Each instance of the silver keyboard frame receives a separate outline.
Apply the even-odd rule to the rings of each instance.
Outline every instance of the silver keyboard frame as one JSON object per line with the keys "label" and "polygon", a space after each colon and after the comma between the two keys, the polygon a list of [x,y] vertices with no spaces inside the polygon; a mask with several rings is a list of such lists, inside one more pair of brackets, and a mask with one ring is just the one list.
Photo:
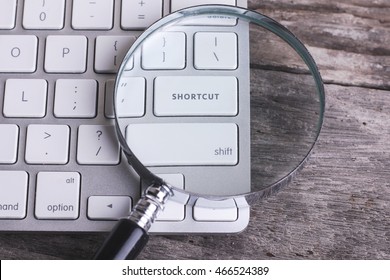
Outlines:
{"label": "silver keyboard frame", "polygon": [[[115,74],[98,74],[94,72],[95,38],[100,35],[123,36],[137,36],[142,31],[125,31],[120,28],[120,1],[116,0],[114,8],[114,26],[112,30],[104,31],[72,30],[70,26],[71,21],[72,1],[66,0],[64,26],[63,30],[26,30],[22,28],[23,1],[18,0],[16,16],[16,27],[11,30],[0,30],[0,34],[7,35],[34,35],[38,37],[37,72],[25,74],[0,73],[0,107],[2,113],[5,81],[10,78],[31,79],[45,79],[48,83],[46,117],[37,119],[17,118],[6,118],[0,113],[0,123],[9,124],[18,124],[19,130],[18,163],[10,165],[0,165],[0,170],[17,170],[28,171],[29,177],[27,203],[27,216],[21,220],[14,220],[0,219],[0,231],[55,232],[88,232],[109,231],[116,221],[92,220],[87,219],[87,200],[90,195],[128,195],[133,197],[133,206],[141,193],[141,185],[137,176],[128,165],[123,155],[119,164],[114,166],[79,165],[76,160],[77,142],[77,132],[79,125],[113,125],[113,119],[107,119],[104,114],[105,94],[105,82],[115,78]],[[43,171],[60,172],[69,171],[81,173],[81,184],[79,218],[75,220],[39,220],[34,217],[35,205],[35,190],[37,173]],[[71,128],[69,162],[65,165],[32,165],[26,164],[24,159],[25,151],[26,129],[29,124],[66,124]],[[55,80],[60,79],[93,79],[98,82],[97,111],[96,119],[69,119],[55,118],[53,114]],[[59,35],[85,35],[88,39],[87,70],[84,74],[52,74],[44,72],[44,64],[45,39],[48,34]],[[238,210],[238,219],[233,222],[204,222],[194,221],[192,217],[192,207],[187,205],[184,220],[172,222],[163,221],[155,223],[149,231],[153,234],[210,233],[236,233],[245,229],[249,221],[249,207],[243,204]],[[163,15],[169,14],[169,1],[165,0],[163,6]],[[165,173],[179,173],[174,167],[166,168]],[[245,0],[237,0],[237,5],[243,7],[247,5]],[[200,168],[195,173],[202,176]],[[233,184],[230,180],[223,182]]]}

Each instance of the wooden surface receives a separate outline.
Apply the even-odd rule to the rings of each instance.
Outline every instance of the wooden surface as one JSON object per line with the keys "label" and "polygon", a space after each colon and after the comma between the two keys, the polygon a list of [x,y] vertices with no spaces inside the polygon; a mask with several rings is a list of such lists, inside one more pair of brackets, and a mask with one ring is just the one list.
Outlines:
{"label": "wooden surface", "polygon": [[[390,0],[254,0],[249,2],[251,7],[277,20],[288,27],[307,45],[317,62],[326,84],[326,115],[322,133],[310,161],[293,182],[278,194],[252,207],[250,224],[244,233],[238,235],[152,236],[147,248],[141,255],[140,259],[390,259]],[[104,234],[37,234],[1,233],[0,238],[0,259],[89,259],[104,239]]]}

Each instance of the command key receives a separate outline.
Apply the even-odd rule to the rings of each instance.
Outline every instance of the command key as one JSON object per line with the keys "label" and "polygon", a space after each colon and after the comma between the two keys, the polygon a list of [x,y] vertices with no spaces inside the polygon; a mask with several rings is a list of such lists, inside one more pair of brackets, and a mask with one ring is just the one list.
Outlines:
{"label": "command key", "polygon": [[25,218],[26,214],[26,207],[28,184],[28,174],[24,171],[0,171],[0,219],[21,219]]}

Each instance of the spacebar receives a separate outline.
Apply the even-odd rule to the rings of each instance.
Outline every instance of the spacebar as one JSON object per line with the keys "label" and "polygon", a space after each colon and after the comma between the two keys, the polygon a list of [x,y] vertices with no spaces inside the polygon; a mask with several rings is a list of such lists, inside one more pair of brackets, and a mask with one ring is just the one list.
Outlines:
{"label": "spacebar", "polygon": [[230,123],[154,123],[152,124],[132,124],[127,127],[126,134],[126,140],[130,148],[138,159],[146,166],[166,166],[181,165],[185,166],[210,165],[236,165],[238,162],[238,129],[236,124]]}

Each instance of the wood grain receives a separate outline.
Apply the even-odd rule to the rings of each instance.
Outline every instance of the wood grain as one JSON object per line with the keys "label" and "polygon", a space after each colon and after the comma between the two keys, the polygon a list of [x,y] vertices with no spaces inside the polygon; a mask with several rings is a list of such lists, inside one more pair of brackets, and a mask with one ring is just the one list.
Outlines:
{"label": "wood grain", "polygon": [[[250,224],[244,233],[235,235],[152,236],[147,248],[141,255],[140,259],[390,259],[390,58],[390,2],[386,0],[370,1],[360,0],[249,0],[251,7],[279,21],[293,31],[308,47],[317,61],[326,84],[327,97],[325,122],[319,141],[308,164],[288,187],[276,195],[252,207]],[[92,256],[104,238],[104,234],[53,234],[1,233],[0,238],[0,259],[86,259]]]}
{"label": "wood grain", "polygon": [[351,85],[374,88],[389,89],[390,83],[390,13],[390,2],[385,0],[377,1],[351,0],[346,1],[304,0],[297,1],[281,0],[266,0],[264,1],[249,1],[249,7],[275,19],[287,27],[299,37],[309,48],[316,60],[326,82],[344,85]]}

